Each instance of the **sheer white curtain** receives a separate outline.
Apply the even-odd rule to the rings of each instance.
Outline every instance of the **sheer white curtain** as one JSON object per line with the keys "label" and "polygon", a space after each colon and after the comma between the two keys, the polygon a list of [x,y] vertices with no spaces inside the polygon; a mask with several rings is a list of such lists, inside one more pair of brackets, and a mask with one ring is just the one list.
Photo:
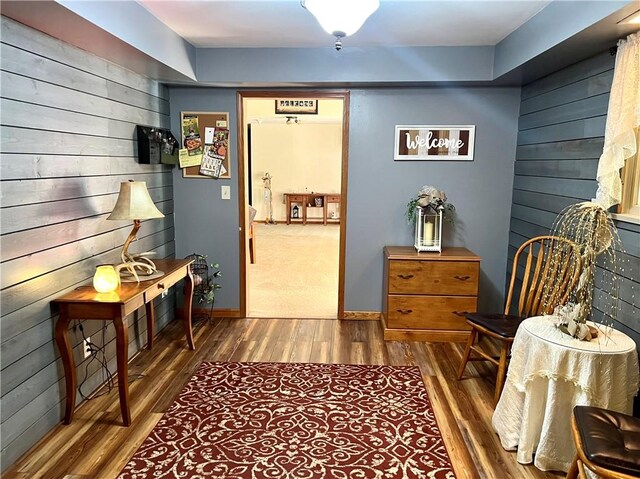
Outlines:
{"label": "sheer white curtain", "polygon": [[620,170],[624,165],[626,159],[635,155],[637,151],[636,136],[635,130],[640,126],[640,32],[628,36],[625,40],[619,40],[613,80],[609,101],[603,152],[599,160],[597,176],[598,188],[596,195],[596,201],[606,208],[620,203],[622,196],[622,188],[620,176]]}

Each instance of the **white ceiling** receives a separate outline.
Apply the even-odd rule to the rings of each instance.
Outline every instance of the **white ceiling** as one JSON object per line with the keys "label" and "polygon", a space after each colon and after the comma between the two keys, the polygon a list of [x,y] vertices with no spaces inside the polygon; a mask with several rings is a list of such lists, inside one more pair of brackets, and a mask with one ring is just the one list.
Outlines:
{"label": "white ceiling", "polygon": [[[545,7],[551,0],[515,0],[509,1],[495,0],[447,1],[423,0],[381,0],[380,8],[369,18],[360,31],[344,40],[345,47],[384,46],[452,46],[495,45]],[[165,24],[194,46],[201,47],[324,47],[333,45],[332,37],[323,30],[310,13],[303,8],[297,0],[137,0]]]}

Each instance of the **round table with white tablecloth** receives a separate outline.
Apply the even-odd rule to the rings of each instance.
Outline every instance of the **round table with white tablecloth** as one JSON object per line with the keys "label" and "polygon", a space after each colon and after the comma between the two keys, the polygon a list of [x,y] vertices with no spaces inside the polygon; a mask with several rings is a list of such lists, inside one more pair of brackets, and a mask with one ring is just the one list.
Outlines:
{"label": "round table with white tablecloth", "polygon": [[639,365],[635,342],[622,332],[596,324],[601,331],[597,339],[589,342],[578,340],[564,334],[555,327],[553,316],[530,317],[520,325],[513,343],[510,362],[505,386],[493,416],[492,424],[499,436],[503,447],[508,450],[517,449],[517,461],[523,464],[534,463],[539,469],[567,471],[576,453],[571,430],[572,411],[575,405],[591,405],[624,413],[631,414],[633,403],[639,384]]}

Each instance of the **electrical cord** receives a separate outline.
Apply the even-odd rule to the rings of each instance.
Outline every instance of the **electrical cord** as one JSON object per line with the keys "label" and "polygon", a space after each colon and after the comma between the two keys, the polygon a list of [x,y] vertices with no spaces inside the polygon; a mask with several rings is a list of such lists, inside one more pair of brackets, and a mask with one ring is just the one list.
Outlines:
{"label": "electrical cord", "polygon": [[[90,358],[85,367],[85,373],[84,378],[78,387],[78,392],[83,400],[91,400],[109,394],[115,386],[114,377],[108,367],[108,363],[106,359],[106,355],[105,346],[99,346],[91,341],[87,342],[87,338],[84,333],[82,323],[78,319],[77,326],[81,333],[82,337],[83,351],[85,346],[90,354]],[[107,386],[106,390],[99,394],[87,396],[83,393],[82,389],[89,376],[89,367],[94,360],[98,361],[103,371],[103,381]],[[129,383],[147,377],[142,374],[129,375]],[[106,334],[107,326],[106,322],[102,329],[102,344],[106,345]]]}
{"label": "electrical cord", "polygon": [[[83,338],[82,342],[83,352],[86,347],[90,354],[90,358],[85,365],[85,374],[84,378],[78,387],[78,392],[83,400],[90,400],[110,393],[114,386],[113,376],[108,367],[104,346],[101,347],[90,341],[88,343],[83,328],[82,323],[77,321],[79,329]],[[89,376],[89,367],[96,359],[102,368],[104,381],[107,385],[107,389],[101,393],[96,395],[88,396],[83,393],[82,389]],[[103,345],[104,345],[106,336],[106,323],[102,330]]]}

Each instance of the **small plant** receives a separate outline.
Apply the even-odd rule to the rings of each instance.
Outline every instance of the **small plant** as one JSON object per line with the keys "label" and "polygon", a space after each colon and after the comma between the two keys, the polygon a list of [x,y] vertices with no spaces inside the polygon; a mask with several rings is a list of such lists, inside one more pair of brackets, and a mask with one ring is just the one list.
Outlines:
{"label": "small plant", "polygon": [[[222,288],[220,284],[216,282],[216,279],[222,276],[222,272],[219,269],[219,263],[214,263],[210,265],[214,272],[205,278],[196,277],[196,286],[194,296],[199,303],[213,304],[215,300],[216,291]],[[202,260],[206,260],[206,255],[196,255]]]}
{"label": "small plant", "polygon": [[409,224],[415,225],[416,219],[416,209],[419,207],[426,208],[430,208],[436,211],[442,210],[444,220],[448,223],[455,224],[455,206],[447,202],[447,198],[445,193],[431,186],[424,185],[419,191],[416,197],[412,198],[407,205],[406,217]]}

